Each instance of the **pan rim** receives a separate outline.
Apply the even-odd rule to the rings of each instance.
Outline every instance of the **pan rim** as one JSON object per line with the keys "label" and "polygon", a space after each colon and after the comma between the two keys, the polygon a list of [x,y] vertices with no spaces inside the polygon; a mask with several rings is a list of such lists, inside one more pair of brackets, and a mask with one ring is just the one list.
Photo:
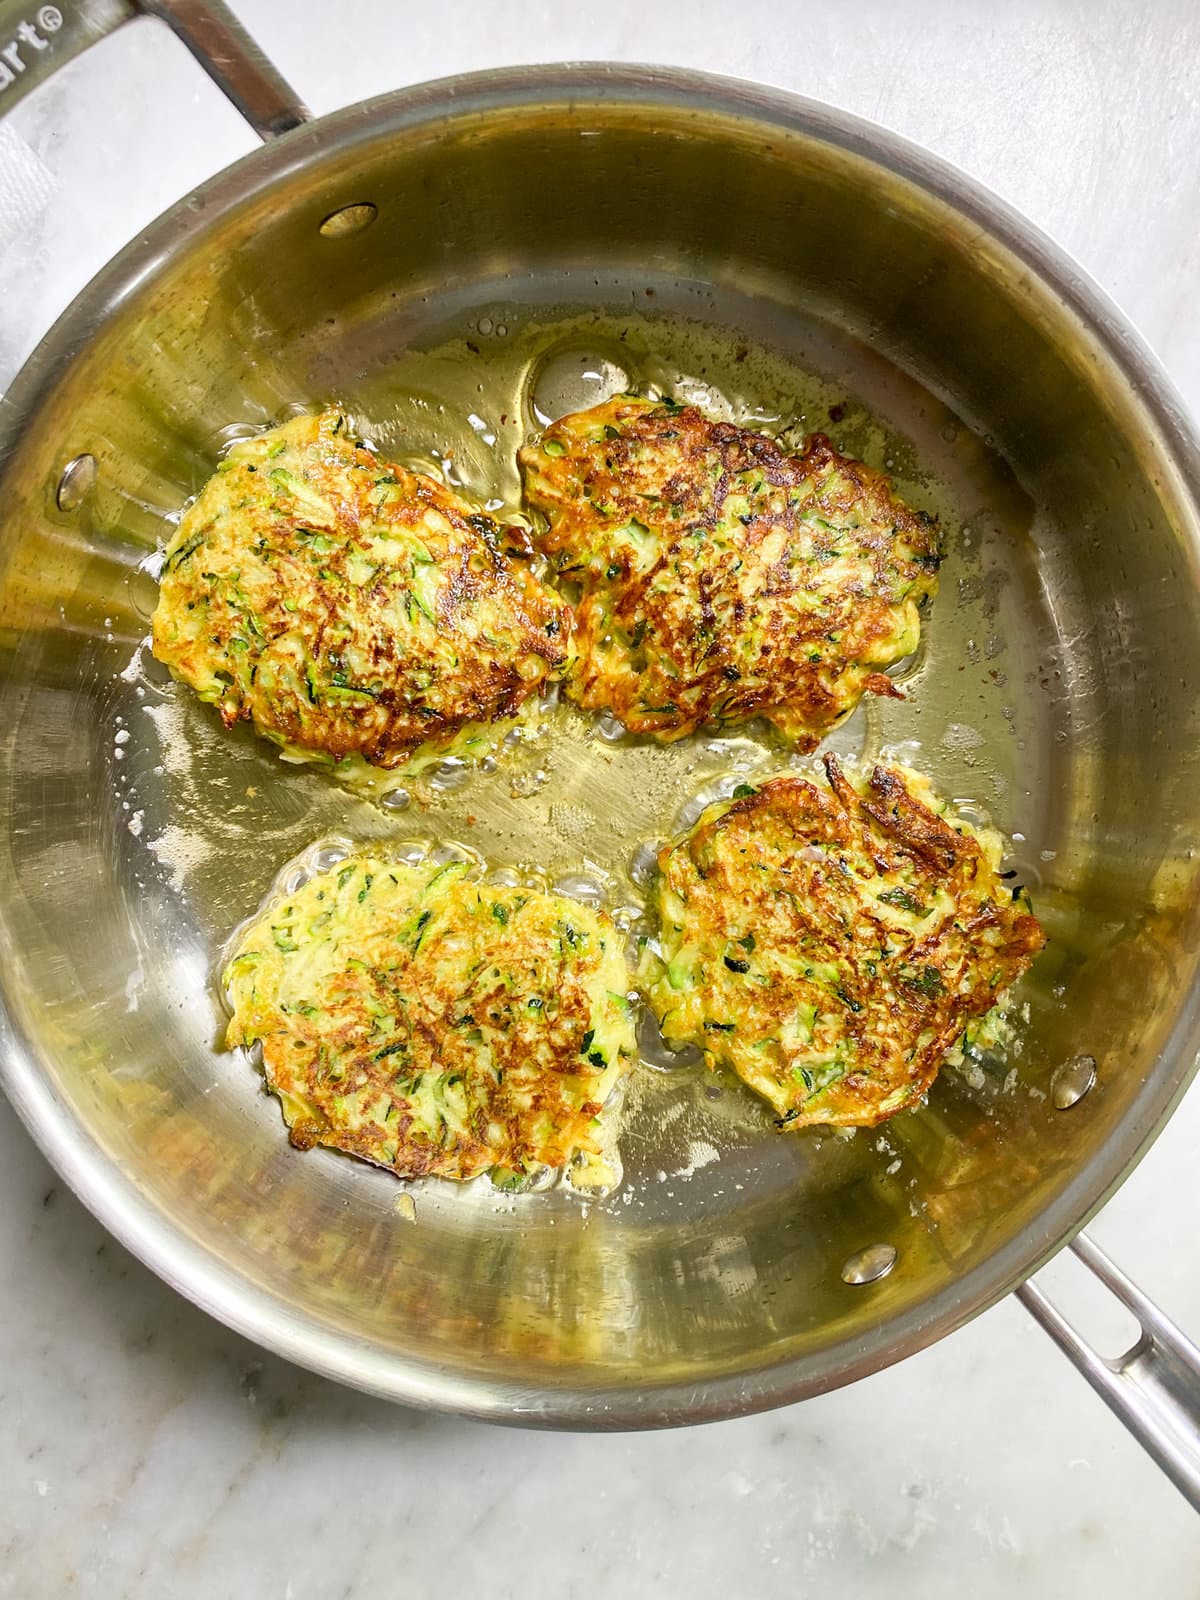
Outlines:
{"label": "pan rim", "polygon": [[[94,1216],[156,1275],[231,1329],[321,1375],[411,1406],[524,1425],[593,1429],[649,1428],[709,1421],[770,1409],[853,1382],[933,1343],[1002,1298],[1046,1261],[1104,1204],[1150,1147],[1200,1065],[1200,986],[1183,994],[1173,1026],[1122,1128],[1078,1170],[1031,1226],[938,1293],[890,1319],[846,1351],[838,1348],[699,1382],[674,1380],[642,1388],[601,1384],[536,1390],[373,1349],[351,1333],[302,1315],[212,1256],[201,1242],[139,1192],[131,1176],[118,1171],[38,1066],[35,1050],[19,1029],[0,985],[0,1084],[43,1153]],[[1200,508],[1200,443],[1179,394],[1131,322],[1068,253],[998,196],[931,152],[863,118],[778,88],[681,69],[596,62],[479,71],[394,91],[306,124],[219,172],[161,216],[101,270],[41,340],[0,403],[0,475],[62,376],[111,313],[153,280],[216,223],[315,160],[434,122],[558,100],[694,108],[809,137],[872,162],[970,219],[1035,274],[1098,343],[1143,406],[1193,508]]]}

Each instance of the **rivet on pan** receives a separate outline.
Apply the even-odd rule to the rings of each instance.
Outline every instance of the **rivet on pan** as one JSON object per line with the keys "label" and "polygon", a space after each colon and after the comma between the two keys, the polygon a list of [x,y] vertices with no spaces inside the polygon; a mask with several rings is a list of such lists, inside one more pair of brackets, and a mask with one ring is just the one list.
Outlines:
{"label": "rivet on pan", "polygon": [[62,470],[56,491],[56,504],[62,512],[70,512],[76,509],[94,486],[97,476],[97,462],[90,453],[83,453],[70,460]]}
{"label": "rivet on pan", "polygon": [[881,1279],[891,1271],[897,1261],[897,1251],[895,1247],[882,1243],[869,1246],[849,1257],[842,1267],[841,1276],[845,1283],[856,1286],[865,1285]]}
{"label": "rivet on pan", "polygon": [[1097,1073],[1097,1065],[1094,1057],[1081,1054],[1068,1059],[1055,1070],[1051,1080],[1051,1100],[1057,1110],[1067,1110],[1079,1102],[1095,1084]]}
{"label": "rivet on pan", "polygon": [[377,215],[377,207],[371,202],[361,202],[342,207],[326,216],[319,226],[319,231],[322,236],[330,238],[345,237],[363,230],[372,223]]}

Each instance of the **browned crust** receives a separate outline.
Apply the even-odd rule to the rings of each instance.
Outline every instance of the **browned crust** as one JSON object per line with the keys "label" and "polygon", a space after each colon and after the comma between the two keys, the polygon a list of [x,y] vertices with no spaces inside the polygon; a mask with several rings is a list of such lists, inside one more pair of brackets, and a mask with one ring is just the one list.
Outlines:
{"label": "browned crust", "polygon": [[[975,835],[958,831],[913,795],[899,772],[877,765],[860,794],[831,754],[825,758],[829,790],[793,773],[775,778],[705,821],[659,857],[664,885],[686,905],[684,939],[701,939],[706,953],[701,1026],[664,1014],[664,1032],[671,1043],[693,1042],[752,1082],[756,1071],[766,1071],[783,1125],[834,1124],[871,1126],[920,1100],[969,1021],[986,1014],[1044,946],[1044,933],[1026,902],[997,877]],[[789,1051],[755,1049],[783,1034],[789,1022],[807,1005],[826,1019],[827,1038],[844,1041],[845,1071],[817,1093],[798,1076]],[[900,878],[915,903],[932,906],[947,894],[954,906],[911,937],[850,887],[858,870]],[[721,960],[721,950],[734,951],[738,973]],[[772,961],[772,950],[794,959],[782,969]],[[792,970],[801,957],[815,978]],[[667,1004],[671,993],[660,982],[655,995]],[[840,973],[835,985],[823,974],[828,966]]]}
{"label": "browned crust", "polygon": [[[277,742],[340,760],[354,753],[382,769],[401,765],[421,746],[446,746],[464,727],[507,720],[566,658],[571,622],[569,609],[528,570],[524,534],[513,536],[433,480],[388,462],[333,428],[333,414],[288,423],[289,453],[279,459],[331,502],[333,518],[315,516],[302,499],[272,481],[272,460],[227,465],[189,512],[180,534],[199,546],[178,565],[169,551],[152,631],[155,655],[215,703],[227,726],[246,719]],[[410,531],[420,536],[438,576],[436,599],[427,615],[408,600],[397,570],[409,547],[388,537]],[[355,563],[378,563],[369,583],[355,582]],[[345,693],[345,681],[368,686],[360,696]]]}
{"label": "browned crust", "polygon": [[[333,1147],[408,1177],[436,1176],[462,1181],[494,1167],[564,1166],[577,1152],[599,1151],[595,1126],[613,1069],[622,1070],[634,1047],[623,987],[627,981],[619,936],[607,917],[545,892],[458,879],[426,902],[419,876],[361,856],[320,877],[246,930],[230,970],[235,1013],[226,1034],[229,1045],[260,1042],[266,1080],[283,1098],[291,1142],[299,1148]],[[320,966],[319,951],[326,943],[334,953],[329,968]],[[309,917],[330,919],[306,933]]]}
{"label": "browned crust", "polygon": [[[520,453],[529,502],[550,520],[539,539],[564,577],[581,584],[576,640],[580,661],[567,690],[584,708],[610,710],[632,731],[674,739],[706,723],[734,723],[765,715],[803,748],[809,748],[866,693],[899,694],[881,667],[905,652],[888,650],[906,595],[918,600],[934,591],[938,549],[937,523],[901,503],[885,476],[837,452],[825,435],[812,434],[799,455],[788,455],[768,436],[707,418],[694,407],[674,408],[620,396],[592,410],[562,419]],[[812,608],[800,602],[812,575],[852,542],[864,572]],[[633,518],[652,532],[659,547],[649,567],[613,532]],[[735,514],[749,483],[761,483],[747,514]],[[788,557],[802,545],[811,555]]]}

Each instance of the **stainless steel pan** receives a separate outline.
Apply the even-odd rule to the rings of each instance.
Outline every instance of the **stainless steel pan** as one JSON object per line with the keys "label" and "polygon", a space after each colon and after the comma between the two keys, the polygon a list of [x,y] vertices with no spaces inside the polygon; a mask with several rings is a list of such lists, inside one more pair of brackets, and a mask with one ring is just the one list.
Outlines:
{"label": "stainless steel pan", "polygon": [[[584,66],[487,74],[406,91],[314,122],[219,6],[147,3],[181,32],[268,142],[155,223],[89,287],[37,350],[0,408],[0,928],[2,1080],[38,1143],[97,1216],[158,1273],[221,1319],[306,1366],[395,1399],[509,1421],[607,1428],[687,1423],[785,1403],[854,1379],[931,1342],[1014,1288],[1194,1502],[1200,1503],[1200,1359],[1082,1239],[1074,1247],[1142,1322],[1142,1340],[1117,1364],[1091,1354],[1027,1279],[1100,1206],[1146,1149],[1195,1069],[1199,809],[1200,453],[1168,382],[1117,312],[1054,246],[993,198],[916,148],[830,109],[751,86],[667,71]],[[837,736],[845,749],[901,751],[1007,831],[1051,939],[1025,989],[1021,1053],[948,1069],[926,1108],[872,1135],[775,1137],[736,1088],[669,1061],[637,1076],[620,1190],[587,1208],[559,1190],[517,1198],[426,1188],[402,1203],[391,1179],[326,1154],[295,1155],[246,1064],[218,1050],[215,951],[290,856],[323,835],[466,837],[494,858],[538,857],[551,875],[588,872],[634,910],[633,847],[668,830],[690,799],[765,758],[753,738],[653,751],[578,722],[489,775],[449,771],[405,813],[352,802],[317,774],[288,768],[163,682],[143,651],[155,546],[230,434],[330,398],[347,405],[388,450],[439,463],[481,498],[516,506],[514,448],[538,417],[625,382],[659,383],[761,419],[820,426],[897,474],[906,492],[943,515],[952,549],[907,699],[863,714]],[[1,107],[132,9],[117,0],[30,12],[0,2]]]}

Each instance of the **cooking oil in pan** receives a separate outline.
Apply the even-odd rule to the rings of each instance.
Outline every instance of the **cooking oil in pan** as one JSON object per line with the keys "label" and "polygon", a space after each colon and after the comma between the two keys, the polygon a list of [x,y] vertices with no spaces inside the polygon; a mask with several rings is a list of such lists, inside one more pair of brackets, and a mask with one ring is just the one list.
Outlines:
{"label": "cooking oil in pan", "polygon": [[[921,768],[973,817],[1008,832],[1028,883],[1053,855],[1043,785],[1055,748],[1054,701],[1026,692],[1055,637],[1044,614],[1029,536],[1034,510],[1002,461],[935,397],[866,347],[810,324],[791,327],[787,341],[753,336],[753,307],[722,309],[722,324],[661,312],[650,297],[634,309],[556,311],[505,303],[473,308],[455,324],[432,327],[396,352],[362,328],[312,360],[310,394],[281,396],[278,413],[252,419],[260,427],[297,409],[338,402],[384,456],[440,477],[500,519],[526,521],[515,454],[522,441],[558,416],[627,390],[694,402],[710,414],[796,442],[813,430],[893,477],[903,498],[941,518],[948,554],[918,656],[896,671],[904,700],[867,700],[826,744],[859,760],[890,755]],[[141,775],[133,762],[124,771],[140,826],[160,868],[210,933],[214,965],[222,941],[256,905],[283,864],[324,836],[464,846],[487,861],[605,905],[632,938],[645,931],[646,872],[656,844],[693,821],[703,806],[794,758],[764,726],[661,744],[627,735],[612,719],[586,716],[553,698],[511,735],[497,757],[472,768],[450,761],[407,782],[378,806],[348,794],[313,770],[284,766],[244,728],[230,733],[142,653],[131,674],[154,734]],[[749,1186],[835,1187],[862,1161],[845,1136],[771,1137],[769,1113],[737,1084],[705,1072],[694,1052],[672,1057],[648,1029],[643,1032],[645,1060],[628,1085],[622,1144],[627,1180],[606,1206],[680,1207],[735,1205]],[[904,1162],[904,1130],[870,1139],[887,1174]],[[438,1205],[478,1201],[479,1184],[456,1196],[439,1185]],[[213,451],[245,428],[234,418]]]}

